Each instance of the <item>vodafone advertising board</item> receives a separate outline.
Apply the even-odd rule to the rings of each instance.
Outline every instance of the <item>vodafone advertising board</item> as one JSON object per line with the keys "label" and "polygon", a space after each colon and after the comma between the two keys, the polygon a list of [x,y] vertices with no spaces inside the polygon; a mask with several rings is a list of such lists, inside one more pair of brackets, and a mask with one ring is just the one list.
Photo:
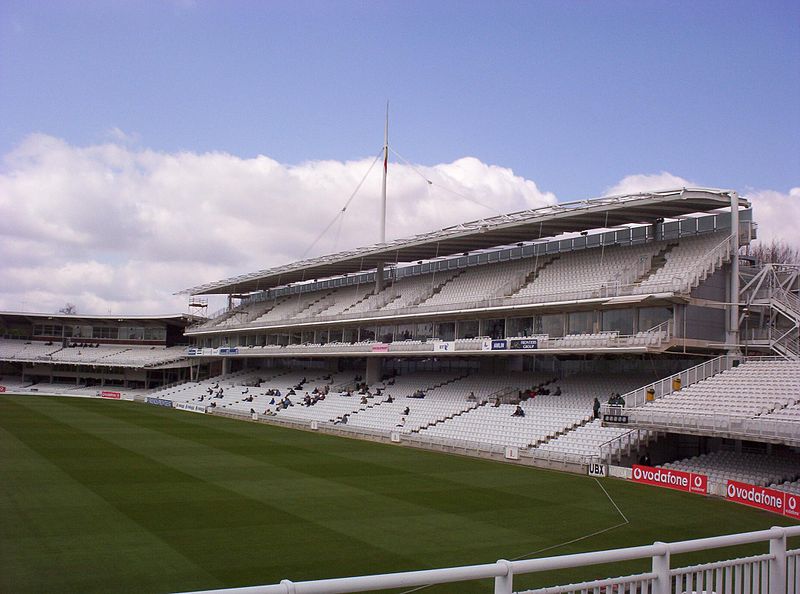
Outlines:
{"label": "vodafone advertising board", "polygon": [[692,493],[707,494],[708,479],[706,475],[662,468],[657,468],[639,465],[633,465],[632,470],[632,480],[635,482],[668,488]]}
{"label": "vodafone advertising board", "polygon": [[728,479],[726,487],[726,499],[739,503],[797,519],[800,519],[800,496],[772,489]]}

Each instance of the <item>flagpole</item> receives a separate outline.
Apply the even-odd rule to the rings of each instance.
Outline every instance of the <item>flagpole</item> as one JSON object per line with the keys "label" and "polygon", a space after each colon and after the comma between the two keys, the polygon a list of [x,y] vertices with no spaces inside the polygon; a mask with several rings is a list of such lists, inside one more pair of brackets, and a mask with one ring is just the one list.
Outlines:
{"label": "flagpole", "polygon": [[380,243],[385,243],[386,239],[386,213],[387,191],[388,148],[388,126],[389,104],[387,100],[386,109],[385,129],[384,140],[384,156],[381,203],[381,218]]}

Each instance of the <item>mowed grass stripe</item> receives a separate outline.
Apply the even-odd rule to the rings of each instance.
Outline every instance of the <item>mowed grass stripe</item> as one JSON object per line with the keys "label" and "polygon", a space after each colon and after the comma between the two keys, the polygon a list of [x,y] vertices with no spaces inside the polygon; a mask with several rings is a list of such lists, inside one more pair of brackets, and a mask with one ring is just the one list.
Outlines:
{"label": "mowed grass stripe", "polygon": [[[35,441],[42,459],[54,459],[77,484],[90,489],[127,520],[206,572],[175,587],[180,572],[164,573],[163,590],[268,583],[284,578],[305,579],[483,562],[523,555],[618,523],[621,519],[594,479],[479,460],[121,402],[31,397],[16,399],[0,398],[0,426]],[[631,525],[554,550],[550,554],[696,537],[765,527],[779,523],[781,518],[719,501],[612,480],[603,483],[631,521]],[[88,540],[82,562],[92,567],[91,535],[83,535]],[[434,591],[477,592],[474,584]],[[90,590],[102,591],[110,582],[99,579]],[[14,402],[17,415],[6,415],[6,402]],[[590,575],[585,571],[558,576],[571,579]],[[127,543],[121,542],[117,552],[125,557]],[[635,563],[613,569],[630,570]]]}
{"label": "mowed grass stripe", "polygon": [[[517,504],[494,491],[481,490],[492,495],[483,501],[474,497],[478,489],[466,489],[450,483],[431,486],[432,478],[421,477],[408,473],[399,477],[387,474],[387,465],[381,464],[381,474],[390,478],[383,482],[371,467],[362,467],[359,474],[352,471],[360,465],[349,460],[332,465],[330,448],[326,448],[327,457],[312,449],[304,448],[310,455],[306,461],[299,457],[300,449],[282,458],[268,453],[270,462],[277,458],[285,466],[303,469],[303,475],[293,476],[288,481],[304,478],[310,467],[327,478],[322,482],[318,481],[305,493],[296,493],[294,498],[283,498],[288,502],[305,501],[302,505],[291,507],[292,512],[321,525],[389,552],[387,569],[395,569],[407,550],[407,542],[414,540],[418,541],[414,558],[410,560],[406,568],[416,568],[428,563],[428,552],[441,555],[443,550],[453,550],[455,562],[463,562],[466,550],[476,546],[482,553],[485,548],[484,540],[474,540],[473,534],[492,533],[491,541],[512,544],[519,541],[531,547],[531,538],[536,535],[516,520],[511,508]],[[238,484],[226,486],[253,497],[262,499],[275,489],[270,485],[279,474],[270,470],[267,484],[254,482],[259,470],[251,465],[248,469],[249,477]],[[230,433],[221,430],[223,436],[214,435],[218,427],[210,427],[202,434],[203,441],[225,446],[232,452],[246,451],[250,459],[264,458],[263,452],[251,444],[243,448],[230,438]],[[363,448],[367,443],[306,434],[305,439],[319,440],[348,450],[353,446]],[[236,422],[214,423],[234,433],[263,434],[264,429]],[[390,484],[395,496],[365,493],[358,485],[373,487],[384,482]],[[484,512],[479,510],[473,518],[466,512],[460,498],[465,496],[472,497],[472,506],[494,511],[484,520]],[[413,457],[414,453],[391,446],[383,446],[387,452],[399,452],[401,458]],[[508,508],[504,523],[495,521],[501,508]],[[293,442],[299,432],[279,428]],[[414,491],[413,502],[405,502],[396,495],[408,495]],[[193,466],[193,461],[181,461],[178,467],[184,470]],[[200,418],[190,414],[179,415],[180,421]],[[575,528],[574,524],[562,517],[559,524]],[[465,543],[456,549],[451,545],[460,538]],[[127,413],[118,408],[113,414],[128,417]],[[165,427],[171,429],[176,420],[173,413],[172,422],[165,423]],[[240,467],[238,454],[233,454],[235,467]],[[185,435],[184,429],[177,427],[176,434]],[[389,493],[389,489],[381,487],[375,491]],[[441,455],[432,455],[440,463]],[[328,552],[327,557],[335,556],[336,552]],[[528,483],[532,474],[526,471]],[[365,547],[361,558],[369,552]],[[110,434],[125,432],[109,430]],[[279,492],[275,496],[281,499],[283,494]],[[439,501],[438,506],[427,505]],[[149,417],[146,424],[152,426]],[[144,442],[151,443],[149,436]]]}
{"label": "mowed grass stripe", "polygon": [[[314,559],[325,558],[328,574],[336,566],[371,557],[390,559],[397,555],[390,551],[370,551],[368,545],[359,539],[338,534],[293,514],[291,502],[277,495],[271,504],[266,497],[252,498],[196,477],[181,469],[181,465],[202,474],[203,450],[181,460],[169,458],[170,466],[114,443],[110,437],[116,434],[130,445],[132,433],[111,418],[103,438],[92,435],[91,431],[101,431],[98,415],[89,410],[82,416],[88,431],[84,432],[57,418],[62,417],[74,424],[80,420],[68,410],[74,404],[88,401],[62,400],[47,406],[52,422],[59,431],[50,431],[60,442],[74,444],[56,457],[56,463],[74,478],[90,488],[121,512],[150,531],[227,584],[245,584],[278,579],[288,572],[308,574],[319,564]],[[152,436],[146,432],[139,436],[139,442],[145,445]],[[250,468],[253,479],[259,478],[258,470]],[[112,402],[106,410],[126,405]],[[33,444],[49,454],[47,445]],[[336,549],[329,549],[330,543],[336,543]]]}
{"label": "mowed grass stripe", "polygon": [[[444,563],[483,562],[491,555],[517,546],[526,551],[552,544],[552,535],[558,533],[566,540],[618,523],[619,517],[594,482],[578,476],[541,472],[519,467],[502,467],[505,481],[493,481],[485,475],[481,486],[460,480],[461,469],[481,467],[484,475],[500,468],[496,462],[457,458],[380,444],[219,419],[195,438],[204,444],[271,465],[280,464],[284,470],[299,470],[305,475],[323,477],[326,482],[299,495],[306,503],[292,511],[315,522],[388,550],[400,558],[407,553],[406,542],[418,540],[413,567],[424,567],[430,563],[429,553]],[[178,413],[179,421],[167,409],[162,428],[182,437],[187,434],[183,423],[207,423],[210,419],[187,413]],[[267,431],[275,434],[266,439],[270,442],[283,441],[291,443],[291,451],[277,457],[275,450],[257,447],[257,439]],[[573,504],[587,520],[581,525],[573,521],[573,513],[563,513]],[[517,513],[521,506],[535,511],[535,522]],[[487,550],[486,539],[475,539],[474,534],[488,534],[491,545]],[[130,411],[118,409],[110,414],[128,417]],[[241,488],[253,487],[252,476]],[[257,493],[248,492],[255,497],[262,496],[262,484]],[[231,440],[231,434],[240,435],[243,441]],[[273,471],[268,482],[273,483],[277,476]],[[144,426],[152,426],[153,419],[147,418]],[[560,498],[553,498],[554,491],[562,492]],[[456,548],[452,542],[463,542]],[[457,480],[449,480],[451,473]]]}
{"label": "mowed grass stripe", "polygon": [[[161,591],[168,587],[183,588],[188,584],[209,584],[215,579],[192,560],[181,555],[151,532],[121,513],[90,488],[76,480],[56,464],[27,445],[14,434],[0,427],[0,587],[1,592],[74,592],[115,591],[124,592]],[[14,420],[17,427],[28,428],[1,399],[2,421]],[[38,422],[28,414],[24,418]],[[58,433],[48,432],[54,439]]]}

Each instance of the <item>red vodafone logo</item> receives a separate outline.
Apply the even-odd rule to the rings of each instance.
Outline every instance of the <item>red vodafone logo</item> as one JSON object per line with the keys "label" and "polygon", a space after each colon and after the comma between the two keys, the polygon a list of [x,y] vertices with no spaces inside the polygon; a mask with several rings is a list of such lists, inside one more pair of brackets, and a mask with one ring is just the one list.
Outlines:
{"label": "red vodafone logo", "polygon": [[784,514],[787,516],[800,519],[800,496],[790,493],[786,493],[785,499]]}
{"label": "red vodafone logo", "polygon": [[669,488],[684,491],[703,494],[707,494],[707,477],[703,475],[676,470],[638,465],[633,465],[632,470],[632,480],[636,482]]}

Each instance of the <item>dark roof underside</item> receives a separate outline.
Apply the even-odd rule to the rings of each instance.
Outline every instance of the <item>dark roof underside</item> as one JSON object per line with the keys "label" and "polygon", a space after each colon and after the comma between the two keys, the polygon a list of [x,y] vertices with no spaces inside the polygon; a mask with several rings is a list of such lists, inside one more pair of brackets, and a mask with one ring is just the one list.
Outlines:
{"label": "dark roof underside", "polygon": [[[631,224],[652,223],[661,218],[673,218],[689,214],[706,212],[730,206],[732,191],[688,188],[658,192],[608,197],[556,205],[479,220],[408,238],[297,262],[188,289],[182,292],[193,295],[214,294],[249,293],[293,283],[320,279],[374,269],[381,263],[391,264],[427,260],[482,249],[553,237],[559,234]],[[739,207],[749,207],[749,202],[740,198]]]}

